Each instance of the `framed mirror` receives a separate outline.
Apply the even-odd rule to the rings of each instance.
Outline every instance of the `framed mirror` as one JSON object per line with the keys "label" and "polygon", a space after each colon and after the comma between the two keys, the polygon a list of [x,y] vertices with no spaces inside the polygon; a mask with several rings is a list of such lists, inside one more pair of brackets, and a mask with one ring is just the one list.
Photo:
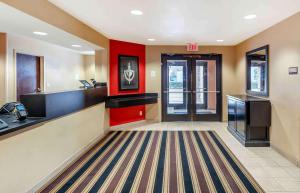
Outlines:
{"label": "framed mirror", "polygon": [[269,76],[268,78],[269,70],[269,46],[267,45],[262,47],[261,47],[246,53],[247,73],[247,81],[246,90],[247,94],[258,96],[263,96],[265,97],[269,96]]}

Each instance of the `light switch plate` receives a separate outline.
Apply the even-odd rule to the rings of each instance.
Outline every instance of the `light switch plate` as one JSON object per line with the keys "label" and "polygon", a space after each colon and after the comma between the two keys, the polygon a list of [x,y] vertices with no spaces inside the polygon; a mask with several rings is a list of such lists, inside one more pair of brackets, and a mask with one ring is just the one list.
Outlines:
{"label": "light switch plate", "polygon": [[151,71],[151,77],[156,77],[156,71]]}
{"label": "light switch plate", "polygon": [[289,67],[288,71],[289,73],[289,75],[297,75],[298,73],[298,66],[294,66],[296,67]]}

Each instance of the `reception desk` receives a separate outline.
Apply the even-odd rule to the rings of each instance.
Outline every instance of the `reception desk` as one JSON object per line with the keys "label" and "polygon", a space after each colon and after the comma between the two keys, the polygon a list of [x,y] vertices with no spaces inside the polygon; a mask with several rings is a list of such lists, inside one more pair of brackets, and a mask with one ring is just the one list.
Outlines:
{"label": "reception desk", "polygon": [[14,115],[6,114],[4,115],[0,115],[0,119],[4,121],[4,122],[8,124],[8,127],[1,129],[0,130],[0,136],[8,134],[19,130],[24,129],[28,127],[32,126],[44,121],[44,118],[38,118],[40,117],[32,118],[27,118],[26,120],[22,121],[17,121]]}
{"label": "reception desk", "polygon": [[107,95],[107,86],[102,87],[87,89],[82,89],[67,91],[53,92],[49,92],[33,93],[20,96],[21,103],[25,106],[28,112],[28,119],[21,121],[17,121],[13,115],[0,115],[0,118],[8,124],[8,127],[0,130],[0,136],[23,129],[27,127],[33,126],[40,123],[76,112],[95,105],[105,102]]}
{"label": "reception desk", "polygon": [[[40,112],[34,116],[43,116],[45,117],[29,117],[25,122],[15,122],[15,118],[8,115],[2,115],[9,124],[9,127],[5,129],[5,135],[0,136],[0,149],[1,159],[0,170],[2,175],[0,175],[0,192],[11,192],[15,193],[30,192],[34,192],[41,186],[57,174],[64,168],[71,163],[105,135],[109,128],[109,118],[108,111],[105,107],[105,97],[107,89],[102,87],[93,89],[83,90],[68,91],[53,93],[36,93],[22,96],[22,101],[28,109],[31,116],[35,113]],[[39,104],[41,107],[39,111],[33,111]]]}
{"label": "reception desk", "polygon": [[100,88],[81,89],[77,90],[56,92],[42,93],[37,93],[22,95],[20,96],[21,101],[25,106],[28,112],[29,117],[44,117],[50,119],[66,115],[83,109],[91,106],[105,101],[107,96],[107,87],[98,87]]}

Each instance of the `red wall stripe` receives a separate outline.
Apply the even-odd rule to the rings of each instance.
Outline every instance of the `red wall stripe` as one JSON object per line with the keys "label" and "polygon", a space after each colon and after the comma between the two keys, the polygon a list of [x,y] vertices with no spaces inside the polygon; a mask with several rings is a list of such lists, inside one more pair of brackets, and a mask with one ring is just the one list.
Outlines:
{"label": "red wall stripe", "polygon": [[[110,83],[110,95],[132,94],[139,93],[145,93],[145,45],[138,44],[120,41],[114,40],[110,40],[110,77],[109,75]],[[118,76],[118,56],[120,55],[139,56],[139,89],[130,91],[119,91]],[[110,125],[113,126],[126,123],[137,121],[145,119],[145,105],[141,106],[131,107],[126,108],[122,108],[110,109]],[[142,112],[142,115],[139,113]]]}

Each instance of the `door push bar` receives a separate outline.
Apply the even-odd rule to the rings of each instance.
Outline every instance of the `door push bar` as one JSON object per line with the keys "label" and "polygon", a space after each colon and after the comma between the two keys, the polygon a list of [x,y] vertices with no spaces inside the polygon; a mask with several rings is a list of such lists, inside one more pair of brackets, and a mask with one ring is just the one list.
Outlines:
{"label": "door push bar", "polygon": [[162,91],[165,93],[220,93],[220,91]]}

